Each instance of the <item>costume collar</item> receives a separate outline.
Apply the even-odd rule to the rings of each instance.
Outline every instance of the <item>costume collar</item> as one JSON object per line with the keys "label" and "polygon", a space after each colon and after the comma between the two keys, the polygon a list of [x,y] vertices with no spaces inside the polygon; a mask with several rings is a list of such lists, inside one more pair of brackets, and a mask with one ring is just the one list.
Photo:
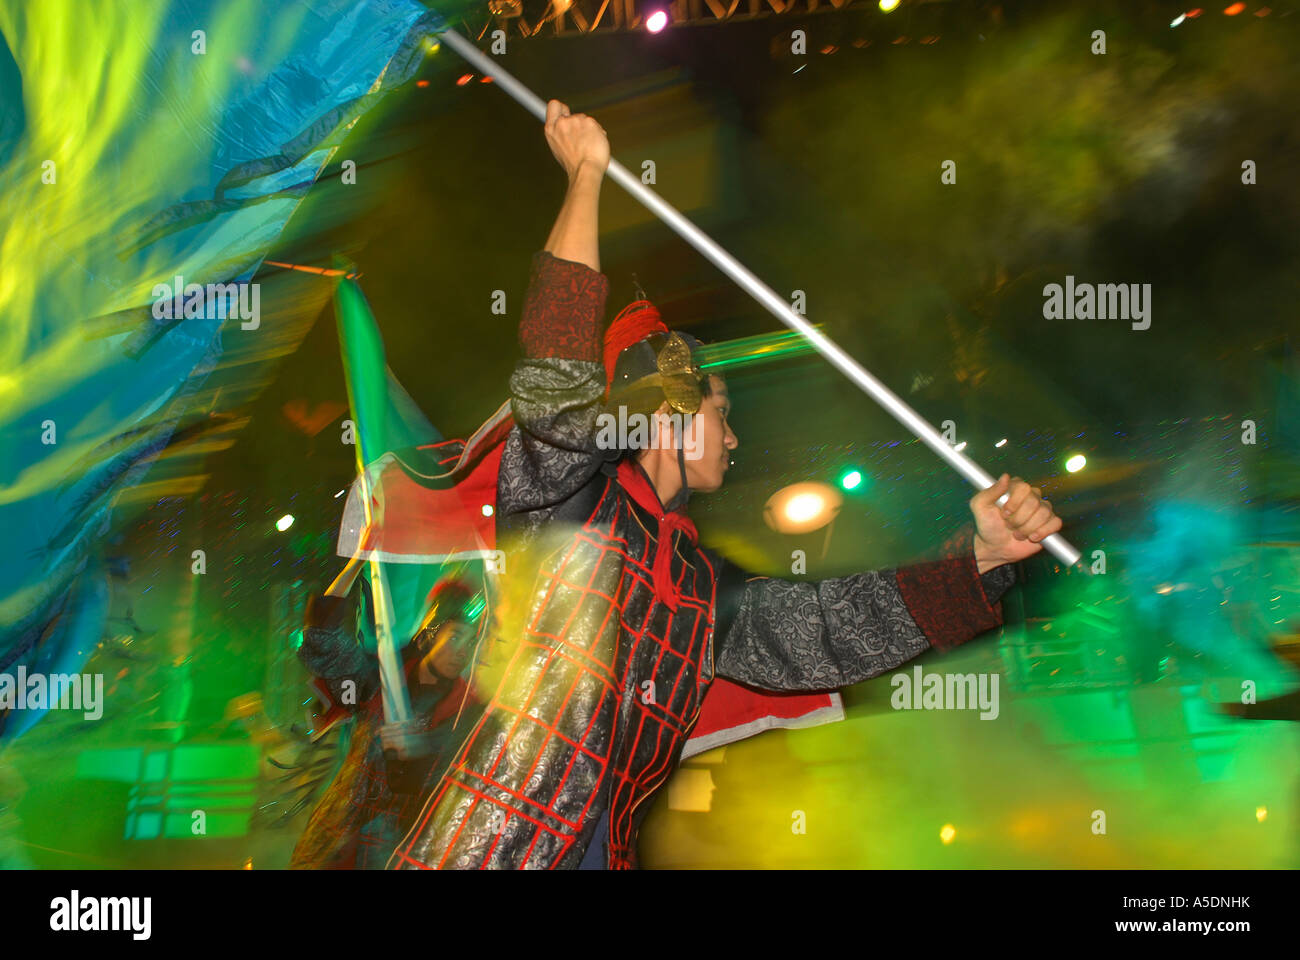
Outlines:
{"label": "costume collar", "polygon": [[618,481],[636,503],[659,520],[653,568],[655,592],[661,601],[674,611],[678,610],[681,594],[679,586],[672,581],[670,564],[673,551],[673,533],[680,529],[693,544],[698,544],[698,532],[690,518],[682,511],[666,511],[645,470],[635,459],[628,457],[619,461],[617,468]]}

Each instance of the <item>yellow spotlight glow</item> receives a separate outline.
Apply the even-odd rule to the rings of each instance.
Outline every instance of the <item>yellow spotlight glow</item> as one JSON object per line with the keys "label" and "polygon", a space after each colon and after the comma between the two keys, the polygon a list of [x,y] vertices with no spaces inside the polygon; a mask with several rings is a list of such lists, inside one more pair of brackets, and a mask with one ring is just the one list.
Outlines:
{"label": "yellow spotlight glow", "polygon": [[843,502],[840,492],[828,484],[810,481],[788,485],[769,498],[764,508],[764,518],[769,527],[781,533],[794,534],[811,532],[824,526],[835,518]]}
{"label": "yellow spotlight glow", "polygon": [[899,6],[899,0],[879,0],[879,8],[881,11],[886,13],[891,12]]}
{"label": "yellow spotlight glow", "polygon": [[669,810],[696,812],[709,812],[711,808],[711,799],[716,788],[710,770],[690,767],[683,767],[673,774],[667,785],[668,805]]}
{"label": "yellow spotlight glow", "polygon": [[805,523],[813,519],[825,509],[825,503],[822,497],[814,493],[804,493],[793,497],[785,504],[785,513],[788,519],[796,523]]}
{"label": "yellow spotlight glow", "polygon": [[946,824],[941,828],[940,835],[940,840],[946,845],[951,844],[957,834],[954,826],[950,824]]}
{"label": "yellow spotlight glow", "polygon": [[1255,813],[1257,822],[1262,822],[1267,819],[1268,813],[1267,808],[1263,806],[1258,806]]}
{"label": "yellow spotlight glow", "polygon": [[291,527],[294,521],[294,517],[292,515],[286,514],[279,519],[276,523],[276,529],[282,532],[285,531]]}
{"label": "yellow spotlight glow", "polygon": [[1069,458],[1065,464],[1067,471],[1073,473],[1083,469],[1086,464],[1086,458],[1080,453]]}

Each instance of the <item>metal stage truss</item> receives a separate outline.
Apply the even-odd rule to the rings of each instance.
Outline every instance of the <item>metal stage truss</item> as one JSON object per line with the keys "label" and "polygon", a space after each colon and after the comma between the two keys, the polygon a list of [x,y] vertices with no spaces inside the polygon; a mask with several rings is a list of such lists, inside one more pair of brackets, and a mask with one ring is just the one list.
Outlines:
{"label": "metal stage truss", "polygon": [[[487,21],[476,38],[481,42],[491,37],[494,30],[504,29],[509,37],[559,36],[617,32],[642,29],[645,17],[657,9],[665,10],[673,27],[748,21],[777,16],[795,17],[844,11],[872,13],[884,18],[875,0],[674,0],[670,3],[653,4],[640,0],[553,0],[545,4],[531,0],[490,0],[486,7]],[[900,10],[941,3],[947,0],[915,0],[900,6]],[[901,25],[902,19],[892,18]]]}

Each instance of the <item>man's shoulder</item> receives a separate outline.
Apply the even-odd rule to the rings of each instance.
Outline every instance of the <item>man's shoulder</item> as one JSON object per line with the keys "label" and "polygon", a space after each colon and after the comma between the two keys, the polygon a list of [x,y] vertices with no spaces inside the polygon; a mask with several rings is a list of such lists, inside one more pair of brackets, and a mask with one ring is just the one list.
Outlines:
{"label": "man's shoulder", "polygon": [[[501,537],[522,536],[530,540],[545,533],[562,530],[567,534],[571,528],[581,527],[593,518],[612,479],[598,470],[582,487],[562,501],[537,508],[510,513],[501,513],[498,517],[498,532]],[[498,486],[506,482],[507,472],[498,475]],[[502,499],[499,488],[498,499]]]}

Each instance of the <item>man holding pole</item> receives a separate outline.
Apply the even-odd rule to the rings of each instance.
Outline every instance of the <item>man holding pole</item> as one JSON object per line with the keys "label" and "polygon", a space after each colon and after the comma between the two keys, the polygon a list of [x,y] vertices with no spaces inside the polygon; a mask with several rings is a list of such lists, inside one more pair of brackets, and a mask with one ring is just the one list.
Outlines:
{"label": "man holding pole", "polygon": [[[545,136],[569,180],[565,200],[543,251],[535,254],[519,332],[523,354],[510,383],[515,422],[499,466],[497,520],[508,554],[541,558],[521,575],[533,580],[529,609],[514,638],[515,651],[486,709],[388,864],[396,868],[631,868],[636,866],[636,834],[653,794],[671,775],[710,683],[718,676],[770,691],[832,690],[878,676],[934,647],[945,651],[1001,624],[1000,597],[1015,580],[1012,563],[1037,553],[1062,524],[1036,487],[1005,475],[970,500],[976,530],[938,561],[809,583],[750,575],[702,546],[684,508],[690,493],[718,490],[738,441],[727,422],[731,402],[723,379],[701,373],[692,356],[694,338],[668,329],[648,300],[629,305],[600,336],[608,282],[599,271],[597,215],[600,187],[611,156],[605,132],[596,121],[552,100],[547,106]],[[655,440],[633,449],[605,449],[598,441],[598,418],[611,410],[625,416],[658,414]]]}

